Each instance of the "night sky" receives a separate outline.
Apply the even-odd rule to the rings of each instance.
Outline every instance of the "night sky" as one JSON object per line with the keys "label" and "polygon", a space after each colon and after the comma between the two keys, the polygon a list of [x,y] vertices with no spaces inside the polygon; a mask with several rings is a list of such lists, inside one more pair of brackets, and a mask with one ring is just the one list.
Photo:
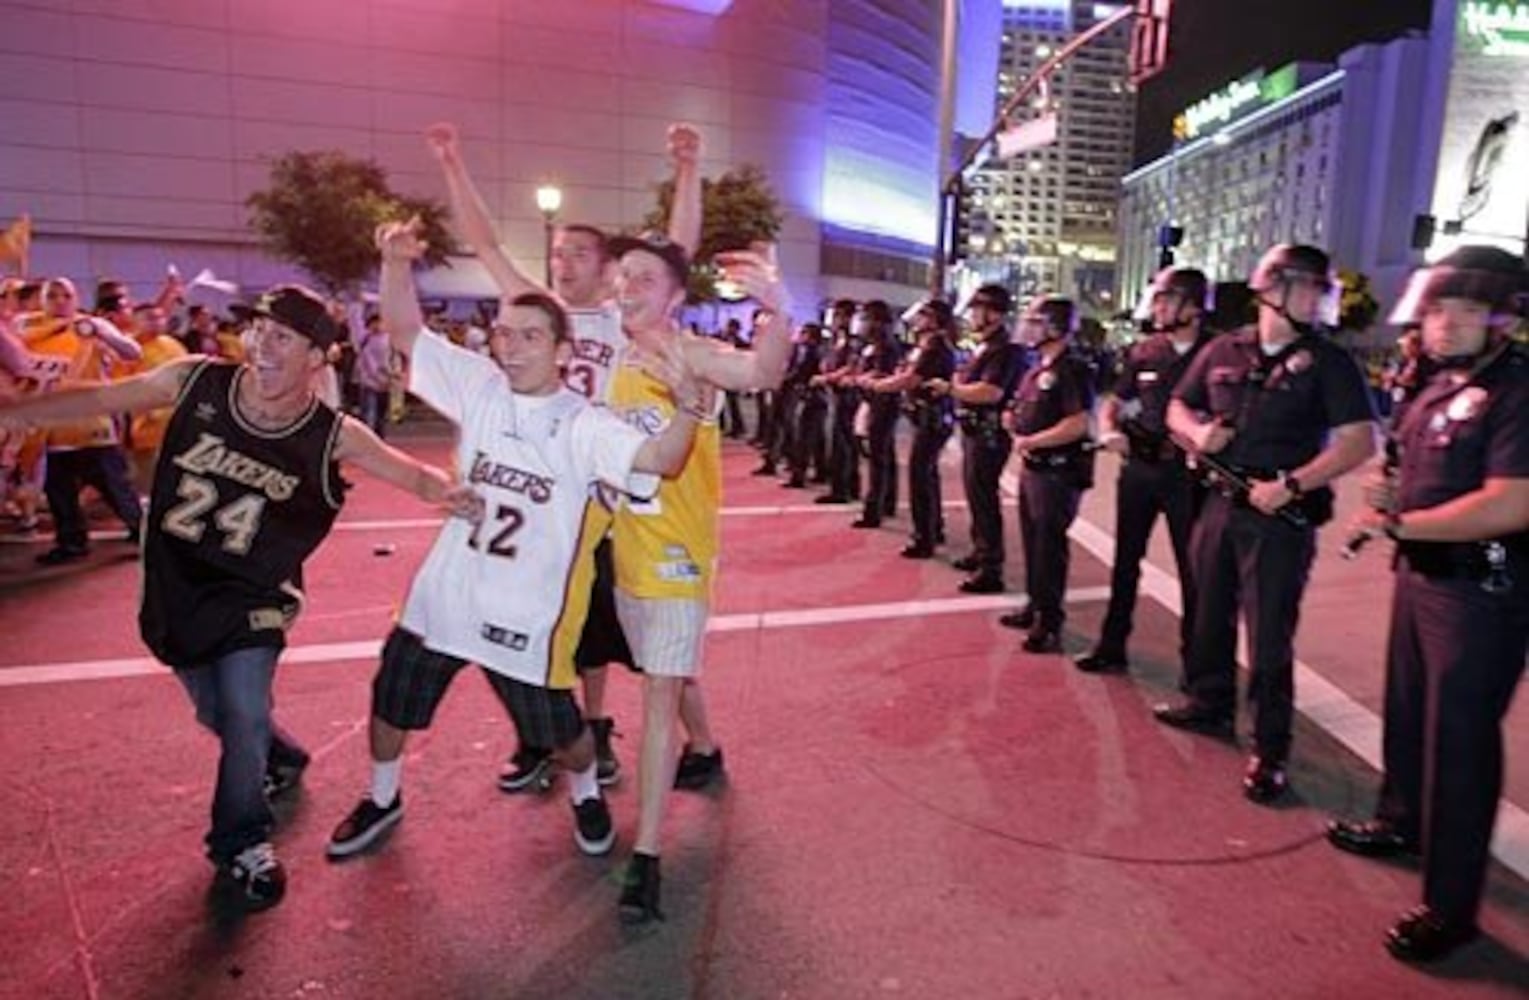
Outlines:
{"label": "night sky", "polygon": [[1140,95],[1135,160],[1139,164],[1166,152],[1171,142],[1171,121],[1176,112],[1225,83],[1261,66],[1269,70],[1294,60],[1331,61],[1344,50],[1360,42],[1385,40],[1411,29],[1427,29],[1432,0],[1175,0],[1170,25],[1170,49],[1167,69],[1143,85]]}

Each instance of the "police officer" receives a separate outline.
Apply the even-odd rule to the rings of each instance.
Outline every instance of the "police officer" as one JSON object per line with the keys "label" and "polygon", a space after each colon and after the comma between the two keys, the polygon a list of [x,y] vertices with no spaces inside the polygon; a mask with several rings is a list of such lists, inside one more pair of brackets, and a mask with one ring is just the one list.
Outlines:
{"label": "police officer", "polygon": [[1425,961],[1441,957],[1477,936],[1476,926],[1503,772],[1502,723],[1524,669],[1529,626],[1529,356],[1506,336],[1529,285],[1521,261],[1496,248],[1463,247],[1417,275],[1412,286],[1424,351],[1437,372],[1412,403],[1397,432],[1400,462],[1395,480],[1377,477],[1365,493],[1373,508],[1358,517],[1359,537],[1382,533],[1398,541],[1386,681],[1383,779],[1374,820],[1333,823],[1328,838],[1338,848],[1368,856],[1422,853],[1424,905],[1402,917],[1389,933],[1387,947],[1400,960]]}
{"label": "police officer", "polygon": [[936,397],[947,395],[955,402],[957,422],[962,429],[963,483],[971,520],[972,552],[952,564],[971,575],[958,586],[964,593],[993,594],[1004,590],[1003,572],[1004,556],[999,481],[1011,449],[1011,438],[1000,420],[1024,371],[1024,349],[1012,342],[1005,321],[1013,307],[1009,291],[1001,285],[989,284],[979,287],[968,304],[967,313],[973,336],[979,341],[975,352],[950,382],[933,378],[925,383],[926,390]]}
{"label": "police officer", "polygon": [[944,538],[939,469],[939,457],[953,429],[953,409],[948,394],[935,395],[925,387],[933,379],[947,385],[955,370],[954,336],[956,323],[949,303],[931,297],[909,310],[911,331],[917,340],[896,374],[867,382],[866,388],[874,394],[902,394],[904,410],[914,428],[908,463],[909,493],[913,524],[912,537],[900,554],[909,559],[928,559]]}
{"label": "police officer", "polygon": [[890,308],[885,301],[873,300],[865,303],[860,312],[864,342],[855,383],[862,393],[862,403],[869,410],[866,428],[867,488],[861,517],[852,523],[853,528],[867,529],[878,527],[883,518],[895,517],[897,502],[895,432],[900,409],[896,392],[875,392],[870,388],[873,384],[894,374],[903,359],[903,346],[896,337]]}
{"label": "police officer", "polygon": [[823,329],[818,323],[806,323],[799,332],[784,381],[790,388],[794,409],[785,416],[791,426],[787,459],[790,475],[784,486],[788,488],[806,488],[809,465],[820,475],[824,472],[825,458],[824,423],[827,411],[826,390],[813,382],[821,372],[823,360]]}
{"label": "police officer", "polygon": [[818,384],[828,387],[832,395],[829,453],[829,493],[816,499],[817,504],[844,504],[858,500],[860,495],[859,455],[854,433],[854,419],[861,395],[852,380],[857,373],[862,343],[856,320],[856,302],[842,298],[834,303],[831,315],[832,348],[829,352]]}
{"label": "police officer", "polygon": [[1019,486],[1019,521],[1029,602],[1025,610],[1006,614],[999,621],[1006,626],[1029,629],[1022,648],[1035,653],[1059,651],[1065,613],[1062,605],[1069,565],[1068,530],[1077,513],[1082,492],[1092,486],[1093,453],[1085,448],[1093,399],[1093,372],[1086,360],[1069,351],[1070,341],[1077,330],[1077,309],[1070,299],[1053,296],[1034,300],[1021,322],[1021,342],[1034,354],[1035,364],[1025,375],[1016,392],[1013,404],[1014,450],[1023,458]]}
{"label": "police officer", "polygon": [[1150,293],[1149,336],[1131,347],[1125,355],[1111,395],[1106,397],[1099,409],[1099,444],[1124,457],[1117,486],[1116,539],[1108,609],[1096,648],[1075,662],[1085,672],[1118,672],[1127,668],[1127,648],[1140,575],[1140,566],[1159,513],[1166,517],[1180,583],[1182,612],[1180,634],[1180,658],[1188,655],[1196,596],[1188,551],[1196,487],[1168,433],[1166,415],[1171,391],[1210,337],[1203,324],[1210,309],[1208,280],[1202,271],[1189,268],[1169,268],[1158,273]]}
{"label": "police officer", "polygon": [[1375,451],[1373,407],[1365,379],[1350,356],[1320,334],[1321,320],[1335,318],[1338,286],[1327,253],[1313,246],[1280,244],[1265,253],[1248,282],[1257,302],[1257,325],[1213,340],[1201,351],[1176,388],[1168,412],[1168,427],[1194,452],[1210,456],[1238,480],[1222,478],[1219,491],[1209,494],[1191,535],[1191,563],[1198,601],[1186,675],[1189,700],[1178,706],[1158,705],[1155,716],[1167,726],[1229,736],[1235,715],[1237,614],[1240,605],[1248,626],[1251,667],[1249,698],[1255,705],[1255,752],[1243,781],[1244,793],[1252,801],[1265,804],[1285,794],[1293,712],[1293,640],[1301,600],[1315,552],[1316,527],[1331,518],[1332,494],[1328,484],[1367,460]]}

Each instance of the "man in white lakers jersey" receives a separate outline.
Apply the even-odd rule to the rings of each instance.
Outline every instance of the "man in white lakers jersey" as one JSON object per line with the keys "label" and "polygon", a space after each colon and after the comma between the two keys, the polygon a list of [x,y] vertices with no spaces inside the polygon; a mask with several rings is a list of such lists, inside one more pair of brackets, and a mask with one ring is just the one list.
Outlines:
{"label": "man in white lakers jersey", "polygon": [[[627,346],[613,292],[615,264],[603,232],[592,225],[564,224],[554,231],[550,265],[552,289],[570,314],[574,335],[572,355],[562,374],[567,387],[596,402],[606,403],[610,378]],[[619,764],[610,744],[614,724],[604,705],[608,663],[632,665],[633,659],[615,612],[610,547],[607,542],[596,549],[597,569],[588,620],[575,657],[582,681],[586,710],[595,740],[600,784],[614,784],[619,778]],[[441,123],[427,129],[427,141],[441,165],[449,193],[452,215],[466,242],[482,262],[505,299],[544,289],[503,251],[487,209],[465,166],[454,125]],[[701,220],[700,136],[692,126],[677,122],[667,130],[668,155],[673,167],[674,194],[668,228],[669,238],[693,253],[699,244]],[[512,792],[543,785],[551,780],[549,748],[530,745],[521,731],[519,747],[500,779],[500,787]],[[703,730],[690,734],[706,749],[711,749],[710,735]]]}
{"label": "man in white lakers jersey", "polygon": [[529,741],[552,749],[555,761],[571,775],[576,844],[587,854],[607,854],[615,840],[608,813],[597,784],[591,735],[572,696],[574,648],[584,625],[594,568],[593,552],[612,518],[597,485],[651,495],[660,475],[678,470],[692,445],[702,389],[677,350],[651,352],[643,360],[681,404],[680,414],[661,435],[645,434],[562,386],[559,370],[571,356],[571,328],[558,301],[540,292],[518,295],[504,307],[490,337],[490,359],[426,332],[408,270],[423,251],[416,220],[380,229],[382,317],[393,348],[409,357],[410,390],[458,425],[456,465],[484,500],[483,517],[475,524],[446,523],[416,576],[397,624],[387,641],[374,685],[370,736],[373,770],[372,790],[334,831],[327,853],[336,859],[353,855],[373,843],[402,817],[401,756],[407,731],[426,728],[453,677],[470,662],[481,665],[494,691]]}

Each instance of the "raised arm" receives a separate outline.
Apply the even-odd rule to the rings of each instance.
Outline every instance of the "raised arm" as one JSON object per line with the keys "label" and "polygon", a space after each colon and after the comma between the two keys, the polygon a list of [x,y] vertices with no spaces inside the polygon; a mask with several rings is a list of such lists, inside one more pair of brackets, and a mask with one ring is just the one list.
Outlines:
{"label": "raised arm", "polygon": [[685,341],[690,362],[702,379],[721,389],[740,391],[775,388],[780,384],[792,349],[792,330],[789,315],[789,301],[777,267],[763,255],[750,251],[733,251],[717,254],[717,260],[726,277],[756,300],[765,314],[763,325],[756,328],[752,350],[740,351],[722,346],[713,341],[689,338]]}
{"label": "raised arm", "polygon": [[677,123],[669,127],[667,138],[669,156],[674,169],[674,194],[668,225],[668,238],[683,247],[689,256],[694,257],[699,249],[702,225],[702,184],[699,165],[701,142],[699,130],[687,123]]}
{"label": "raised arm", "polygon": [[386,223],[378,227],[374,238],[382,258],[379,282],[379,306],[382,326],[393,348],[406,355],[410,354],[424,324],[412,276],[412,265],[425,251],[426,245],[420,237],[420,221],[416,218],[403,223]]}
{"label": "raised arm", "polygon": [[546,292],[544,288],[520,270],[503,250],[483,199],[473,182],[461,156],[458,134],[455,126],[449,123],[437,123],[426,130],[427,142],[442,168],[447,185],[450,210],[461,235],[483,264],[504,297],[509,298],[529,292]]}
{"label": "raised arm", "polygon": [[142,359],[142,349],[135,339],[122,332],[116,325],[103,317],[91,316],[86,319],[93,329],[93,334],[112,355],[122,361],[136,361]]}
{"label": "raised arm", "polygon": [[173,404],[194,367],[206,359],[188,357],[175,360],[142,375],[118,382],[66,387],[50,393],[23,397],[0,405],[0,428],[15,428],[71,422],[98,416],[158,408]]}

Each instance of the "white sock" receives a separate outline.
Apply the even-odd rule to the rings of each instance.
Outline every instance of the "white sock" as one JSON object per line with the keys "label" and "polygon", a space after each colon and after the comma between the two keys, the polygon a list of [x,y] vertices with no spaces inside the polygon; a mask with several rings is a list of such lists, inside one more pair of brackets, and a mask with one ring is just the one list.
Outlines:
{"label": "white sock", "polygon": [[598,798],[600,794],[597,778],[597,764],[592,761],[589,766],[581,771],[573,772],[568,772],[570,781],[571,797],[573,803],[578,804],[591,799]]}
{"label": "white sock", "polygon": [[380,808],[386,808],[394,802],[398,794],[401,782],[401,771],[402,761],[401,757],[389,762],[373,761],[371,800]]}

